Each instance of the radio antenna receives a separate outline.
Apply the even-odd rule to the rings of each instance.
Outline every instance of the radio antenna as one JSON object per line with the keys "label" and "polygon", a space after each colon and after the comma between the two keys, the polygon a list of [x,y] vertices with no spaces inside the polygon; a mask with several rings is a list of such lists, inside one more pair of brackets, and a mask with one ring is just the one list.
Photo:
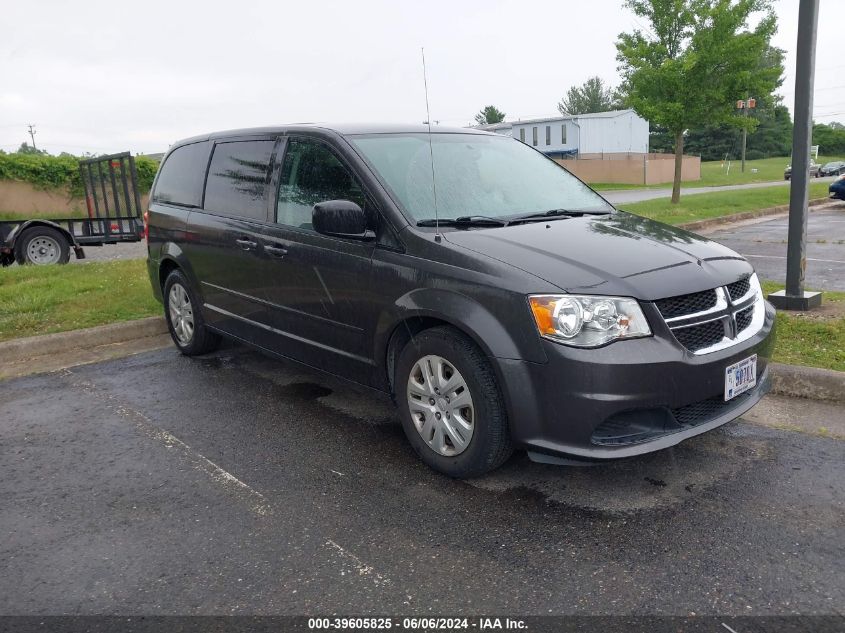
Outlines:
{"label": "radio antenna", "polygon": [[421,48],[423,71],[424,85],[427,119],[429,148],[430,152],[431,172],[433,195],[435,222],[435,241],[440,242],[441,238],[439,230],[439,218],[437,200],[435,170],[433,152],[433,147],[431,131],[431,121],[428,94],[426,69],[424,47]]}

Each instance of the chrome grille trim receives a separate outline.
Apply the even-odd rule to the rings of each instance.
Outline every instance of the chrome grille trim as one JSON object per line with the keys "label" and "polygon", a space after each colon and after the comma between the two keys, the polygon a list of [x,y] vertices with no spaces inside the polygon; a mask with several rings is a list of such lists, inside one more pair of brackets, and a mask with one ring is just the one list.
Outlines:
{"label": "chrome grille trim", "polygon": [[[691,353],[697,355],[703,355],[724,349],[748,340],[762,329],[765,321],[765,305],[757,274],[752,274],[748,279],[750,291],[736,300],[732,300],[727,285],[714,289],[717,297],[716,305],[708,310],[664,319],[671,332],[673,331],[700,326],[717,321],[722,323],[724,334],[720,341],[699,349],[692,349],[686,346],[676,337],[677,341]],[[753,307],[753,311],[749,324],[739,332],[737,323],[737,315],[745,310]]]}

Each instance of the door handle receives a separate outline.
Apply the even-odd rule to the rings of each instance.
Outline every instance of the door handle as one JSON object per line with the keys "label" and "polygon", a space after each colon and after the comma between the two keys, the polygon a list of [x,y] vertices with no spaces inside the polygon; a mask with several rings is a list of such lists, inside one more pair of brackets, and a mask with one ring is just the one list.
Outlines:
{"label": "door handle", "polygon": [[288,253],[287,249],[281,246],[275,245],[265,245],[263,250],[273,257],[282,258]]}
{"label": "door handle", "polygon": [[257,242],[250,240],[246,238],[240,238],[235,240],[241,249],[248,251],[257,248],[258,244]]}

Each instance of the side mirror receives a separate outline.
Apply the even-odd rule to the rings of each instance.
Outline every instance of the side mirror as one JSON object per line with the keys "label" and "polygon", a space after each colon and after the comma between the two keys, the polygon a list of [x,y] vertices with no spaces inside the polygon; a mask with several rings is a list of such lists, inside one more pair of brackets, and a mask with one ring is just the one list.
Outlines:
{"label": "side mirror", "polygon": [[356,203],[346,200],[329,200],[314,205],[312,215],[312,226],[318,233],[330,236],[362,240],[370,240],[375,238],[375,233],[367,228],[367,220],[365,212]]}

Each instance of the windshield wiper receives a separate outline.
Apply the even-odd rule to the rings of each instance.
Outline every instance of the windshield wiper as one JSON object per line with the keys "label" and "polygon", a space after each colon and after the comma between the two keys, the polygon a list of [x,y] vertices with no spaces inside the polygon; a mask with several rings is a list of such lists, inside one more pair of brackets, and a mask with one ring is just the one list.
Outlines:
{"label": "windshield wiper", "polygon": [[438,225],[458,227],[465,226],[506,226],[510,223],[508,221],[481,215],[471,215],[469,216],[460,216],[456,218],[426,219],[418,221],[416,225],[422,227],[433,227]]}
{"label": "windshield wiper", "polygon": [[611,212],[580,210],[558,209],[553,209],[545,212],[528,214],[511,218],[509,221],[510,224],[514,224],[527,221],[537,221],[560,218],[579,217],[585,215],[607,215]]}

